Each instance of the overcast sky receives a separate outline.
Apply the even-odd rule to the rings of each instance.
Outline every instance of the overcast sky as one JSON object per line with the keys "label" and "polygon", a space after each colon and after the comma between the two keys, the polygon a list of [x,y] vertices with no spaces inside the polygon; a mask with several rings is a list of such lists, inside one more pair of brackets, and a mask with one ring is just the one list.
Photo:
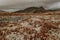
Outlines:
{"label": "overcast sky", "polygon": [[41,7],[39,6],[48,7],[50,5],[60,1],[60,0],[0,0],[0,9],[11,9],[9,10],[14,9],[15,9],[19,10],[20,8],[20,10],[23,9],[27,8],[28,7]]}

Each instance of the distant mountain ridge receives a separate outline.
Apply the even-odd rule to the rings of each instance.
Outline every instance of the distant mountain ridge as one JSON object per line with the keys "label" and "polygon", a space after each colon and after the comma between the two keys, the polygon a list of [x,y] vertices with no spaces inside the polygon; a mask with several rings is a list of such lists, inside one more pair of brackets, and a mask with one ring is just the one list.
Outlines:
{"label": "distant mountain ridge", "polygon": [[31,12],[35,13],[36,12],[44,11],[46,10],[42,7],[30,7],[28,8],[27,8],[23,10],[16,11],[15,13],[26,12],[27,13]]}
{"label": "distant mountain ridge", "polygon": [[[29,7],[27,8],[23,9],[25,10],[20,10],[13,12],[11,12],[12,13],[38,13],[43,12],[54,11],[60,11],[60,9],[50,10],[46,10],[42,7]],[[7,12],[2,10],[1,10],[0,9],[0,13],[5,13]],[[11,13],[9,12],[8,11],[7,13]]]}
{"label": "distant mountain ridge", "polygon": [[46,10],[42,7],[30,7],[23,10],[20,10],[13,13],[36,13],[43,12],[54,11],[59,11],[60,9],[50,10]]}

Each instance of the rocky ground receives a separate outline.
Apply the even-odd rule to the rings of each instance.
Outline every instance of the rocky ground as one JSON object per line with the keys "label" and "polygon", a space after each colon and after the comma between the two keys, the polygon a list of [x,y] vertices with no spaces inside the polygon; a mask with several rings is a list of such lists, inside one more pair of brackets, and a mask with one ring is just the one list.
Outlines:
{"label": "rocky ground", "polygon": [[[25,9],[25,11],[21,12],[20,11],[14,12],[13,13],[9,13],[9,12],[0,12],[0,40],[60,40],[60,11],[59,10],[52,11],[52,10],[45,10],[44,8],[40,8],[44,10],[38,10],[39,8],[32,7],[32,9],[30,8]],[[37,10],[38,10],[38,11]]]}

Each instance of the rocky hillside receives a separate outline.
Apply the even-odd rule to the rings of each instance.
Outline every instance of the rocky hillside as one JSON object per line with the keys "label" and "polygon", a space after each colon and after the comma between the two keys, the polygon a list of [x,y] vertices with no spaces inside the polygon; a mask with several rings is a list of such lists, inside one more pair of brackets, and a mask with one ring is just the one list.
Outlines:
{"label": "rocky hillside", "polygon": [[23,10],[16,11],[15,13],[22,13],[20,12],[25,13],[23,12],[28,13],[33,13],[40,12],[44,12],[46,10],[42,7],[30,7],[28,8],[27,8]]}
{"label": "rocky hillside", "polygon": [[23,10],[20,10],[12,13],[39,13],[50,12],[56,11],[60,11],[60,9],[50,10],[46,10],[42,7],[31,7],[27,8]]}

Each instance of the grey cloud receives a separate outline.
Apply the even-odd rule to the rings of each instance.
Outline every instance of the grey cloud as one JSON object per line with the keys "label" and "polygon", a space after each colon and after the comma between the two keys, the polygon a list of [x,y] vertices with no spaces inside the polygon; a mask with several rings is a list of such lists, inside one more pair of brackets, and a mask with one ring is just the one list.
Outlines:
{"label": "grey cloud", "polygon": [[50,4],[53,4],[60,1],[60,0],[0,0],[0,9],[3,10],[9,11],[9,9],[12,10],[14,9],[16,12],[15,8],[16,9],[20,10],[18,9],[22,10],[20,9],[25,9],[25,8],[34,6],[37,7],[43,6],[45,8],[50,8],[48,7],[52,5]]}

